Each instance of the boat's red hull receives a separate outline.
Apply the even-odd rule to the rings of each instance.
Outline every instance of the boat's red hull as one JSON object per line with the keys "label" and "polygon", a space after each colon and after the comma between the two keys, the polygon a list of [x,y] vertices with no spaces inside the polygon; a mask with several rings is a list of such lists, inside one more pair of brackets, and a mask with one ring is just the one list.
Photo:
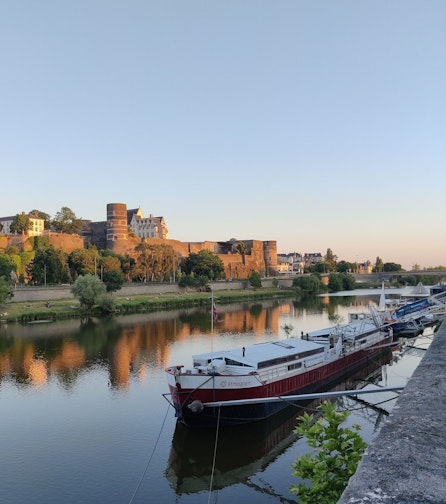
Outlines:
{"label": "boat's red hull", "polygon": [[342,357],[332,362],[296,375],[267,384],[248,388],[208,388],[186,389],[169,385],[173,403],[179,420],[191,427],[197,427],[214,426],[218,421],[220,425],[233,425],[261,420],[273,414],[287,406],[288,402],[260,402],[253,404],[232,406],[224,405],[217,407],[205,407],[199,411],[194,412],[189,406],[192,402],[197,401],[203,404],[211,402],[221,402],[248,399],[256,399],[283,396],[299,393],[308,393],[323,389],[332,382],[348,375],[367,363],[369,359],[389,351],[392,340],[392,335],[373,346]]}

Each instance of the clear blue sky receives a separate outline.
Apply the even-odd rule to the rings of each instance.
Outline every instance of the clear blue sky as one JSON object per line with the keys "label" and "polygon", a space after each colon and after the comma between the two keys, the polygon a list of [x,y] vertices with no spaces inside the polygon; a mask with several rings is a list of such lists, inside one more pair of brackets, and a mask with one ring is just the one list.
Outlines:
{"label": "clear blue sky", "polygon": [[424,267],[446,264],[446,2],[442,0],[232,0],[173,0],[169,1],[133,0],[3,0],[0,4],[0,116],[1,216],[37,209],[53,215],[66,205],[80,218],[106,220],[106,203],[123,202],[131,208],[140,206],[145,214],[164,215],[172,240],[191,241],[242,239],[277,240],[278,252],[322,252],[330,248],[340,259],[397,262],[408,268],[417,263]]}

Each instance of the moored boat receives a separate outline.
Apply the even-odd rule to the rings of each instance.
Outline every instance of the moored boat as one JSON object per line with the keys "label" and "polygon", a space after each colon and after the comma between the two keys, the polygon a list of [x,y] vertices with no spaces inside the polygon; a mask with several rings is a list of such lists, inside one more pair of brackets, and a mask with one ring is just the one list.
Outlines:
{"label": "moored boat", "polygon": [[262,343],[230,350],[218,350],[193,356],[193,365],[189,368],[179,365],[170,366],[165,370],[171,398],[178,420],[190,427],[205,427],[237,425],[265,419],[288,406],[293,394],[302,394],[323,390],[335,381],[367,364],[370,360],[387,351],[392,341],[392,329],[388,327],[377,327],[372,324],[347,325],[335,327],[326,338],[312,332],[301,338],[292,338]]}

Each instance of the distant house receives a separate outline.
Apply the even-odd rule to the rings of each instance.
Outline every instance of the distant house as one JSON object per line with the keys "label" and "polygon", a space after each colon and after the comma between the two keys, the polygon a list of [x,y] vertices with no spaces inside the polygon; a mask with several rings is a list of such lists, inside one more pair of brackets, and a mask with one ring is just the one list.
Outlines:
{"label": "distant house", "polygon": [[149,238],[168,239],[168,231],[163,217],[156,217],[152,214],[146,218],[140,208],[136,209],[127,210],[127,219],[129,228],[135,233],[135,235],[141,238]]}
{"label": "distant house", "polygon": [[357,268],[357,273],[362,274],[371,274],[373,271],[373,266],[371,262],[369,261],[364,261],[366,262],[358,263]]}
{"label": "distant house", "polygon": [[323,261],[323,257],[321,253],[305,253],[303,259],[306,268],[314,265],[319,262]]}
{"label": "distant house", "polygon": [[[30,221],[30,227],[26,234],[29,236],[42,236],[44,229],[44,220],[36,215],[27,214]],[[11,232],[10,227],[13,221],[16,216],[9,216],[7,217],[0,217],[0,234],[6,235],[15,234]]]}
{"label": "distant house", "polygon": [[293,253],[281,254],[277,254],[278,266],[278,271],[282,273],[287,273],[302,274],[304,271],[304,264],[302,254],[294,252]]}

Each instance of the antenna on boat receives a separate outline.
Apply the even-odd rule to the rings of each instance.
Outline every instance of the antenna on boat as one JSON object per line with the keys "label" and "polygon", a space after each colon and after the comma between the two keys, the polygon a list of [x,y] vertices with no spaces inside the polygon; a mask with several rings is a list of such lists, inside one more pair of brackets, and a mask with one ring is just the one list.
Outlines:
{"label": "antenna on boat", "polygon": [[212,287],[211,289],[211,308],[210,312],[211,322],[211,354],[213,351],[213,342],[214,328],[214,324],[218,319],[218,315],[214,299],[214,295]]}

